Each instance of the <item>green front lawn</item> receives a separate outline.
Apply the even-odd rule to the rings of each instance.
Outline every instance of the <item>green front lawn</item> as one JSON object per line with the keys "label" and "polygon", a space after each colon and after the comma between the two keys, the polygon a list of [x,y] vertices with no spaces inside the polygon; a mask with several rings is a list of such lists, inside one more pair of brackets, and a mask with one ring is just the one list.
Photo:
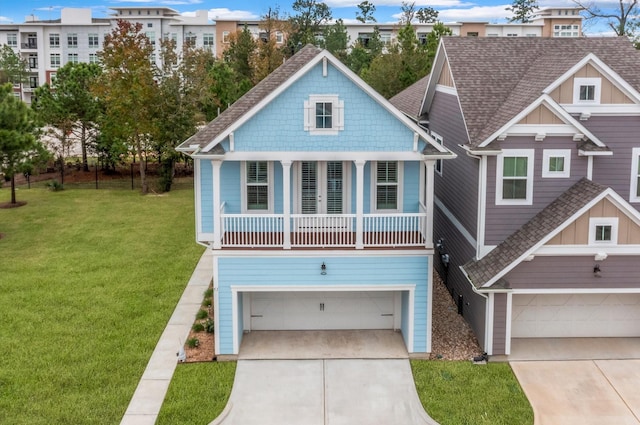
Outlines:
{"label": "green front lawn", "polygon": [[425,409],[433,419],[443,425],[533,425],[533,412],[530,405],[508,363],[490,363],[486,365],[475,365],[468,361],[464,362],[432,361],[412,360],[411,364],[418,394]]}
{"label": "green front lawn", "polygon": [[[50,192],[40,189],[18,190],[17,201],[28,201],[27,206],[0,210],[0,334],[1,359],[0,372],[0,423],[22,424],[114,424],[120,421],[151,354],[202,252],[194,241],[193,191],[189,190],[176,191],[160,196],[140,196],[137,191],[75,190]],[[0,204],[10,199],[9,189],[1,189]]]}
{"label": "green front lawn", "polygon": [[206,363],[179,364],[174,374],[166,398],[156,422],[157,425],[202,425],[210,423],[222,412],[226,405],[233,385],[236,367],[236,362],[210,362]]}

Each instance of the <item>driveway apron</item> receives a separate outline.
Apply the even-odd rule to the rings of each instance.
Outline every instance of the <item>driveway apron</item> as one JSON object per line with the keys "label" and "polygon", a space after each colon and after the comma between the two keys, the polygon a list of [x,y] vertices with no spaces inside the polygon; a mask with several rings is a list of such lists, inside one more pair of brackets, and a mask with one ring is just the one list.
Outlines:
{"label": "driveway apron", "polygon": [[640,396],[637,389],[640,381],[640,360],[587,360],[585,361],[546,361],[512,362],[511,366],[534,410],[535,425],[640,425]]}
{"label": "driveway apron", "polygon": [[427,424],[438,425],[424,411],[416,393],[409,361],[405,359],[320,359],[316,360],[238,360],[234,385],[228,406],[220,417],[211,424],[236,425],[337,425],[378,424],[393,425]]}

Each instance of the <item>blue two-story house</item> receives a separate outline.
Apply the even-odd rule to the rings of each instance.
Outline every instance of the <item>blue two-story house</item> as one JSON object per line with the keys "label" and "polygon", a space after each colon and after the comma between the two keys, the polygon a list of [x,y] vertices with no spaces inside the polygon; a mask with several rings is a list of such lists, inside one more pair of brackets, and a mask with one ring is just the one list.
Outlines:
{"label": "blue two-story house", "polygon": [[213,269],[216,355],[237,356],[244,333],[259,330],[393,329],[401,332],[409,353],[429,353],[431,344],[432,242],[433,173],[437,163],[454,156],[326,51],[307,45],[201,130],[177,148],[194,159],[197,241],[213,251]]}

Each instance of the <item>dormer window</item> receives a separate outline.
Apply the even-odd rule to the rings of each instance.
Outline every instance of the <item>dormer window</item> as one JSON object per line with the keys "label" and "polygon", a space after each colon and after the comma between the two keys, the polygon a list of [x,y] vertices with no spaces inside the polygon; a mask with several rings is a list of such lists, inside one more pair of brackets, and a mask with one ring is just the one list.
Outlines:
{"label": "dormer window", "polygon": [[310,135],[337,135],[340,131],[344,129],[344,102],[339,99],[337,95],[310,95],[308,100],[304,102],[304,130],[309,132]]}
{"label": "dormer window", "polygon": [[606,244],[608,245],[617,244],[617,239],[618,217],[599,217],[595,218],[590,218],[589,225],[589,245],[602,245]]}
{"label": "dormer window", "polygon": [[574,104],[599,104],[600,102],[601,78],[574,78]]}

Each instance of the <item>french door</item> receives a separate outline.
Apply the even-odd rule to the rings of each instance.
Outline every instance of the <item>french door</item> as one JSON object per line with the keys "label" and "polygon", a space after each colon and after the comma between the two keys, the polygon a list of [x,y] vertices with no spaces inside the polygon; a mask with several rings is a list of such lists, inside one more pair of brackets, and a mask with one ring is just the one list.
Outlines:
{"label": "french door", "polygon": [[342,214],[346,212],[345,175],[345,164],[340,161],[303,161],[299,163],[298,172],[298,205],[297,212],[301,214]]}

